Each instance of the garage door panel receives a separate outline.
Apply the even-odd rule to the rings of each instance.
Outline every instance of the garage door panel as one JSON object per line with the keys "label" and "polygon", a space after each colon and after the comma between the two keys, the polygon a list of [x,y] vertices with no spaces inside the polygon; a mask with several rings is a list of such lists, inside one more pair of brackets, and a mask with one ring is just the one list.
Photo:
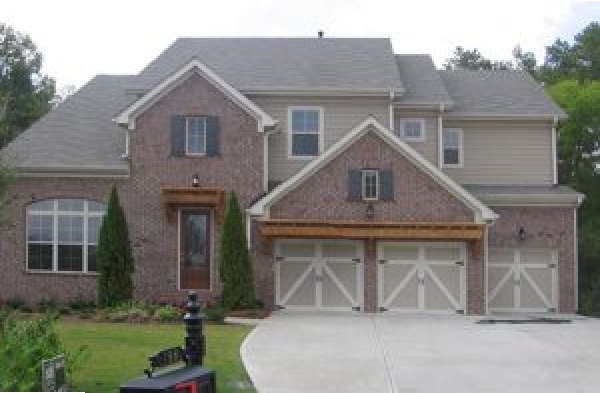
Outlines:
{"label": "garage door panel", "polygon": [[555,277],[556,271],[555,254],[554,250],[540,249],[533,249],[508,248],[504,249],[491,249],[489,253],[488,276],[489,306],[490,310],[540,311],[554,310],[556,301],[554,296],[556,281]]}
{"label": "garage door panel", "polygon": [[447,310],[447,311],[454,310],[456,308],[447,295],[433,279],[430,275],[427,275],[425,279],[425,284],[424,305],[425,309],[438,311]]}
{"label": "garage door panel", "polygon": [[308,243],[292,242],[294,243],[282,243],[280,246],[280,254],[288,258],[312,258],[316,257],[316,249],[315,244],[306,242]]}
{"label": "garage door panel", "polygon": [[442,284],[445,290],[451,297],[456,303],[460,303],[462,286],[461,285],[461,268],[457,265],[448,266],[438,265],[430,265],[429,268],[431,271]]}
{"label": "garage door panel", "polygon": [[390,286],[390,290],[385,296],[386,301],[384,307],[391,309],[400,309],[415,310],[419,308],[419,279],[417,274],[414,271],[413,274],[409,277],[404,276],[403,284],[399,290],[394,290],[398,285],[398,281],[396,281],[396,287]]}
{"label": "garage door panel", "polygon": [[514,262],[514,251],[510,249],[490,249],[488,253],[488,262],[492,264],[497,264],[512,265]]}
{"label": "garage door panel", "polygon": [[461,260],[461,249],[457,247],[426,247],[425,252],[424,259],[430,261],[457,261]]}
{"label": "garage door panel", "polygon": [[396,245],[386,245],[382,247],[383,250],[380,256],[381,259],[393,261],[413,261],[419,259],[419,247],[415,245],[405,245],[400,244]]}
{"label": "garage door panel", "polygon": [[325,241],[313,240],[299,241],[292,240],[277,242],[276,280],[277,292],[277,305],[284,307],[335,308],[344,308],[349,310],[362,306],[362,273],[363,265],[358,243],[354,242]]}
{"label": "garage door panel", "polygon": [[299,306],[310,307],[316,305],[316,293],[315,288],[316,276],[314,270],[309,273],[309,274],[305,280],[301,284],[291,295],[287,300],[285,304],[292,306]]}
{"label": "garage door panel", "polygon": [[349,243],[333,243],[331,244],[323,244],[322,249],[322,256],[325,258],[343,258],[352,259],[357,257],[357,248],[355,244]]}

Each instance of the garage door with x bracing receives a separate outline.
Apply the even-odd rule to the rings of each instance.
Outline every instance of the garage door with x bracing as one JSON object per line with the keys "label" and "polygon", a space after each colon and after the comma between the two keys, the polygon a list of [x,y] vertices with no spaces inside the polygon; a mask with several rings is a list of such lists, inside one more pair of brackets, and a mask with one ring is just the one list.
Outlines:
{"label": "garage door with x bracing", "polygon": [[466,301],[466,282],[465,278],[466,250],[463,243],[414,243],[396,242],[394,243],[379,243],[378,248],[379,269],[378,274],[379,287],[378,302],[380,311],[394,310],[395,311],[464,313]]}
{"label": "garage door with x bracing", "polygon": [[488,255],[488,294],[489,310],[495,311],[556,312],[557,296],[557,254],[554,250],[540,249],[525,249],[491,248]]}
{"label": "garage door with x bracing", "polygon": [[276,243],[275,271],[276,281],[276,305],[281,308],[318,309],[361,310],[363,306],[363,276],[364,266],[362,249],[359,242],[328,240],[281,240]]}

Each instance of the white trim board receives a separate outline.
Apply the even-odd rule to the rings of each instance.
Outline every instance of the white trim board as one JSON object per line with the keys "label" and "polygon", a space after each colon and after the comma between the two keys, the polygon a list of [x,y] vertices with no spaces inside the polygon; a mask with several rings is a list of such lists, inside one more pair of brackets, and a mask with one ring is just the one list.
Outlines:
{"label": "white trim board", "polygon": [[192,73],[199,74],[233,101],[250,114],[259,122],[259,132],[263,132],[265,127],[269,128],[274,126],[278,123],[249,99],[232,86],[225,81],[200,61],[197,59],[193,59],[177,71],[164,79],[141,97],[116,116],[114,121],[121,125],[125,125],[130,129],[135,129],[135,121],[138,115],[146,108],[167,92],[172,90],[182,79],[184,80]]}
{"label": "white trim board", "polygon": [[278,201],[305,181],[331,161],[342,153],[367,132],[373,132],[398,152],[444,188],[476,212],[477,222],[492,221],[496,219],[497,215],[485,205],[457,183],[424,158],[415,150],[376,120],[373,116],[369,116],[317,158],[312,161],[290,178],[278,186],[274,190],[251,207],[248,211],[251,215],[269,217],[269,207]]}

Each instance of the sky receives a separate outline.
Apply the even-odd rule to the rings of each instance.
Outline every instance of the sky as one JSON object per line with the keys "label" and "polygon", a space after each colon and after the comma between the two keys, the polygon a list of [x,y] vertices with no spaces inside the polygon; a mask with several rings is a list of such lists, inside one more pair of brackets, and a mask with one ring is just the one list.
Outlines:
{"label": "sky", "polygon": [[52,0],[11,1],[3,0],[0,9],[0,21],[30,35],[44,56],[44,71],[56,79],[59,89],[67,85],[81,86],[96,74],[133,74],[138,72],[179,36],[303,36],[314,37],[321,28],[327,37],[390,37],[396,53],[429,53],[439,68],[458,45],[468,48],[477,48],[486,56],[493,59],[510,59],[512,50],[518,43],[524,50],[534,52],[539,61],[544,59],[545,47],[559,37],[569,41],[591,21],[600,21],[600,1],[576,2],[561,0],[440,1],[418,0],[198,0],[145,1],[137,0]]}

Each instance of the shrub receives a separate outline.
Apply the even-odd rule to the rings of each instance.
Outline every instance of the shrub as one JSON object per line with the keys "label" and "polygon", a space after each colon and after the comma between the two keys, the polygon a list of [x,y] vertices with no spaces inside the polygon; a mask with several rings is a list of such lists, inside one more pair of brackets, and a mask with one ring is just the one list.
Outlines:
{"label": "shrub", "polygon": [[54,323],[57,317],[53,314],[47,314],[41,318],[18,321],[11,313],[5,313],[0,316],[0,359],[0,391],[41,391],[41,360],[52,358],[60,354],[65,354],[67,378],[71,375],[74,369],[87,355],[87,350],[81,346],[74,354],[66,351],[54,329]]}
{"label": "shrub", "polygon": [[92,311],[96,308],[96,304],[92,301],[86,300],[81,297],[78,297],[78,298],[74,300],[69,302],[68,305],[73,311],[79,311],[77,312],[86,311]]}
{"label": "shrub", "polygon": [[220,270],[223,287],[221,295],[222,305],[228,309],[238,309],[252,307],[255,301],[253,270],[252,263],[248,247],[242,210],[235,193],[231,192],[228,203],[223,224],[219,250],[220,256]]}
{"label": "shrub", "polygon": [[51,299],[46,299],[48,300],[42,300],[38,302],[37,301],[36,308],[38,312],[44,313],[56,311],[58,309],[58,305],[56,301]]}
{"label": "shrub", "polygon": [[223,323],[225,319],[227,310],[224,306],[218,303],[208,304],[205,306],[203,311],[205,316],[206,320],[215,322],[219,323]]}
{"label": "shrub", "polygon": [[12,310],[22,310],[25,306],[25,302],[23,299],[15,297],[16,298],[11,298],[6,301],[5,303],[8,308]]}
{"label": "shrub", "polygon": [[134,270],[133,257],[124,210],[120,205],[116,188],[112,188],[106,214],[103,219],[99,235],[97,254],[98,274],[98,299],[101,306],[112,306],[132,298],[133,284],[131,276]]}
{"label": "shrub", "polygon": [[586,289],[580,294],[579,301],[579,312],[584,315],[591,316],[600,316],[600,278],[598,278]]}
{"label": "shrub", "polygon": [[153,316],[155,320],[162,321],[180,321],[182,314],[180,309],[176,307],[170,305],[166,305],[160,307],[155,310]]}

